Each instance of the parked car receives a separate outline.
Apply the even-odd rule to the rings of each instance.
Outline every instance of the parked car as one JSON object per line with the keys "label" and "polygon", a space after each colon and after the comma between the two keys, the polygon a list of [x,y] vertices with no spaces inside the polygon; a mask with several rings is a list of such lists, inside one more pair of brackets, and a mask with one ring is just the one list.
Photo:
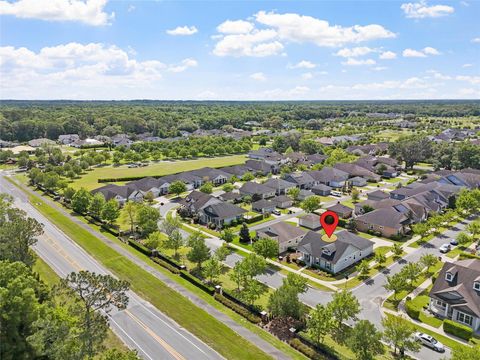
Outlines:
{"label": "parked car", "polygon": [[281,212],[278,210],[274,210],[273,209],[272,214],[277,215],[281,215]]}
{"label": "parked car", "polygon": [[139,165],[132,163],[134,164],[130,164],[129,163],[128,168],[137,168],[138,166]]}
{"label": "parked car", "polygon": [[451,249],[451,245],[447,243],[442,245],[441,245],[439,249],[440,252],[443,253],[448,253]]}
{"label": "parked car", "polygon": [[458,241],[456,239],[452,239],[450,242],[451,245],[457,246],[458,245]]}
{"label": "parked car", "polygon": [[338,191],[331,191],[330,195],[331,193],[331,195],[336,197],[340,197],[342,196],[342,192]]}
{"label": "parked car", "polygon": [[438,352],[445,352],[445,348],[444,345],[431,336],[427,334],[419,332],[418,332],[413,336],[415,336],[415,340],[432,349]]}

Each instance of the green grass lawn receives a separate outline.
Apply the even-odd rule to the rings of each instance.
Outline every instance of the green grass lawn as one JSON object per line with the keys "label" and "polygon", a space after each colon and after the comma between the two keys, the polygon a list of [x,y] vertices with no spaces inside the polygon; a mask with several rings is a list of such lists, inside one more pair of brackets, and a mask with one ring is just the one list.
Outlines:
{"label": "green grass lawn", "polygon": [[418,296],[411,300],[413,305],[414,305],[419,309],[421,309],[420,313],[419,320],[424,323],[434,327],[439,328],[442,326],[443,322],[442,320],[433,316],[426,315],[423,310],[429,303],[430,299],[428,295],[431,288],[431,286],[426,289],[420,294]]}
{"label": "green grass lawn", "polygon": [[95,168],[73,182],[71,186],[77,189],[83,187],[89,190],[99,187],[98,179],[105,178],[116,178],[134,176],[158,176],[171,174],[206,167],[217,167],[243,164],[246,159],[246,155],[238,155],[209,158],[204,158],[193,160],[183,160],[153,163],[146,167],[134,168],[129,168],[125,166],[117,167],[108,166]]}
{"label": "green grass lawn", "polygon": [[45,203],[38,196],[31,196],[30,202],[57,226],[117,276],[122,279],[129,281],[132,289],[168,316],[194,334],[211,347],[227,358],[244,359],[269,359],[269,356],[225,325],[201,309],[197,307],[190,301],[155,277],[118,253],[62,214]]}

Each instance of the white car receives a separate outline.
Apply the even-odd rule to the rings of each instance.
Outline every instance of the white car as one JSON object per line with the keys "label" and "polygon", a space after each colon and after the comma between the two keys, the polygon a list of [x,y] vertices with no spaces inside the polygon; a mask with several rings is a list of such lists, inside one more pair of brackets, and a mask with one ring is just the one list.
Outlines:
{"label": "white car", "polygon": [[441,245],[439,249],[440,252],[443,253],[448,253],[451,249],[451,245],[447,243],[442,245]]}
{"label": "white car", "polygon": [[414,336],[416,341],[417,341],[430,348],[438,352],[445,352],[445,348],[444,345],[431,336],[427,334],[419,332],[416,332]]}
{"label": "white car", "polygon": [[336,197],[340,197],[342,196],[342,192],[338,191],[331,191],[330,195],[331,193],[331,195]]}

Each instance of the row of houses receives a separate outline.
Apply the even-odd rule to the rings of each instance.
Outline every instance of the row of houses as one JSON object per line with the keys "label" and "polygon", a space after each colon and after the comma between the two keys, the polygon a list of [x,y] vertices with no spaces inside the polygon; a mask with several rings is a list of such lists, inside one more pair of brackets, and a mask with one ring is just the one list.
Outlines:
{"label": "row of houses", "polygon": [[378,233],[385,237],[402,236],[410,231],[410,225],[426,220],[431,213],[439,213],[452,206],[456,197],[462,188],[474,189],[480,187],[480,170],[466,169],[459,172],[447,171],[442,171],[432,174],[425,179],[394,190],[389,193],[377,190],[368,194],[366,200],[355,204],[354,212],[357,229],[366,232],[370,231]]}

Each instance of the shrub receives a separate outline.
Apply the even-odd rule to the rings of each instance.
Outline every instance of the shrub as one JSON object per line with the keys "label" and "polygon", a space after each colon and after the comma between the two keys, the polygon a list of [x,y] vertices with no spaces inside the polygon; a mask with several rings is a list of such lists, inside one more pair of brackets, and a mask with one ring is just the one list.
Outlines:
{"label": "shrub", "polygon": [[180,271],[180,276],[194,285],[198,287],[202,290],[206,292],[211,295],[213,295],[215,291],[214,288],[209,286],[204,283],[199,279],[191,274],[187,271],[183,270]]}
{"label": "shrub", "polygon": [[445,319],[443,325],[443,329],[445,332],[453,335],[468,341],[473,335],[473,330],[467,326],[457,323],[451,320]]}
{"label": "shrub", "polygon": [[173,266],[163,260],[159,258],[153,258],[153,261],[165,268],[171,272],[175,274],[180,274],[180,270],[179,270]]}
{"label": "shrub", "polygon": [[220,294],[216,293],[215,292],[214,298],[237,313],[244,317],[249,321],[255,324],[257,324],[261,322],[261,318],[250,311],[244,307],[228,299],[224,296]]}
{"label": "shrub", "polygon": [[406,301],[405,306],[406,311],[409,316],[413,319],[418,320],[420,315],[420,309],[411,302],[413,301]]}
{"label": "shrub", "polygon": [[140,243],[134,240],[130,239],[128,239],[128,244],[137,250],[148,256],[151,256],[151,250],[146,247]]}
{"label": "shrub", "polygon": [[294,338],[290,340],[289,339],[289,344],[295,349],[303,354],[309,358],[315,360],[319,360],[323,358],[312,348],[303,343],[298,338]]}

